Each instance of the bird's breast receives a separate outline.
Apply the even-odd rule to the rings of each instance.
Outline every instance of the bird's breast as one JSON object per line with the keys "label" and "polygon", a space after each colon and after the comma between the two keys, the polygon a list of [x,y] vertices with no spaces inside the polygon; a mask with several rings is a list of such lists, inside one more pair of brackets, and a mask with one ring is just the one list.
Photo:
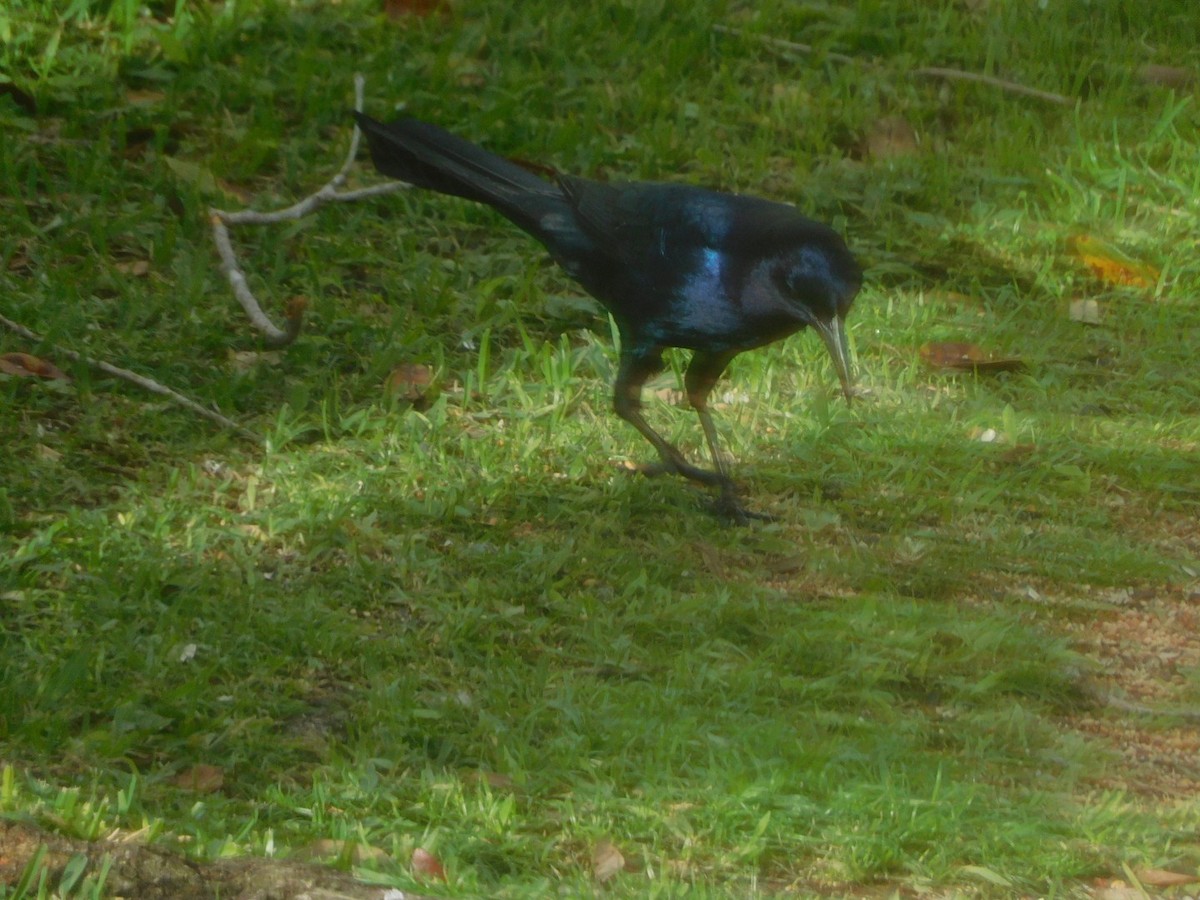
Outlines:
{"label": "bird's breast", "polygon": [[805,324],[778,304],[757,295],[765,289],[759,278],[740,277],[718,251],[705,248],[692,263],[687,274],[672,293],[672,298],[657,325],[658,336],[664,345],[696,348],[701,347],[725,351],[740,351],[771,342],[792,333]]}

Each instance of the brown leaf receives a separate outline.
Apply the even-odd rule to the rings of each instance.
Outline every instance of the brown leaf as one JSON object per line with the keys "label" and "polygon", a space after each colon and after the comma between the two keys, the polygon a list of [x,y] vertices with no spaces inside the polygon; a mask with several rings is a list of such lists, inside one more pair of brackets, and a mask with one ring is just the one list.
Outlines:
{"label": "brown leaf", "polygon": [[905,119],[899,116],[886,116],[875,121],[865,139],[864,155],[867,159],[883,160],[912,155],[918,152],[919,146],[917,133]]}
{"label": "brown leaf", "polygon": [[217,792],[223,787],[224,779],[223,768],[206,764],[196,764],[173,778],[170,782],[179,788],[197,793],[208,794]]}
{"label": "brown leaf", "polygon": [[1138,870],[1135,873],[1139,881],[1144,885],[1153,887],[1164,888],[1194,883],[1200,881],[1200,875],[1179,873],[1161,869],[1150,868]]}
{"label": "brown leaf", "polygon": [[595,880],[602,883],[611,879],[624,868],[625,860],[622,854],[612,842],[606,839],[599,840],[593,850],[592,859],[593,876]]}
{"label": "brown leaf", "polygon": [[953,342],[931,342],[922,346],[919,351],[920,359],[933,368],[950,370],[983,372],[1014,371],[1022,369],[1024,365],[1020,359],[995,357],[974,344]]}
{"label": "brown leaf", "polygon": [[403,363],[394,368],[386,381],[385,388],[389,395],[417,404],[424,400],[426,392],[432,381],[432,371],[427,367],[421,364]]}
{"label": "brown leaf", "polygon": [[1150,64],[1141,67],[1138,72],[1138,77],[1145,83],[1153,85],[1171,88],[1179,88],[1188,87],[1196,81],[1196,73],[1189,69],[1182,67]]}
{"label": "brown leaf", "polygon": [[68,376],[51,363],[29,354],[18,352],[12,352],[0,355],[0,373],[23,377],[36,377],[54,380],[70,381]]}
{"label": "brown leaf", "polygon": [[411,861],[411,866],[414,873],[420,880],[435,880],[446,881],[446,874],[443,866],[437,857],[422,848],[418,847],[413,850]]}

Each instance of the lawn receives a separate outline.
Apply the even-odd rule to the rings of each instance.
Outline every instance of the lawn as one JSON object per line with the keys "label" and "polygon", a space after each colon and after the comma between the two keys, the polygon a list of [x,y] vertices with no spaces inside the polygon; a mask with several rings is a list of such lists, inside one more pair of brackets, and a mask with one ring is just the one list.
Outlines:
{"label": "lawn", "polygon": [[[0,17],[0,314],[42,339],[0,328],[0,824],[63,839],[149,844],[206,865],[243,858],[321,860],[367,883],[443,897],[1073,895],[1095,888],[1181,897],[1200,862],[1200,372],[1193,359],[1200,318],[1200,20],[1192,2],[933,2],[614,4],[455,2],[425,15],[421,2],[69,3],[12,0]],[[716,421],[749,505],[773,519],[734,527],[711,514],[706,493],[682,480],[637,475],[651,448],[609,409],[616,359],[611,320],[527,237],[487,208],[415,190],[326,208],[297,221],[232,231],[250,285],[277,322],[291,297],[306,301],[303,333],[286,349],[269,348],[235,302],[213,245],[208,208],[281,208],[313,192],[337,172],[349,145],[355,73],[365,76],[365,111],[384,119],[402,108],[507,155],[593,178],[683,181],[788,201],[843,233],[867,273],[848,325],[862,397],[846,405],[822,344],[810,332],[738,357],[713,395]],[[102,866],[19,858],[0,837],[0,897],[137,895]],[[647,417],[700,461],[704,436],[682,400],[682,352],[647,391]],[[132,370],[236,421],[236,431],[77,358]],[[364,154],[350,186],[377,181]]]}

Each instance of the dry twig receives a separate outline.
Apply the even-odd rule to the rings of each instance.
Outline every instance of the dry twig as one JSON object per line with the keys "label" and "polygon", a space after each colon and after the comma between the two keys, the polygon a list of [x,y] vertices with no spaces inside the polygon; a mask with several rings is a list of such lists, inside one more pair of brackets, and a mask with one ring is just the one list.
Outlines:
{"label": "dry twig", "polygon": [[969,81],[995,87],[1007,92],[1026,96],[1061,105],[1073,105],[1074,101],[1066,96],[1027,86],[1019,83],[977,73],[942,67],[919,67],[908,74],[954,80]]}
{"label": "dry twig", "polygon": [[[304,306],[303,300],[292,300],[285,311],[286,327],[281,329],[270,320],[251,291],[246,278],[238,262],[228,231],[228,226],[246,224],[263,225],[299,219],[329,202],[353,202],[364,198],[387,194],[409,187],[405,182],[392,181],[354,190],[339,192],[357,156],[361,134],[356,125],[353,131],[350,145],[344,164],[328,183],[308,197],[286,208],[270,212],[251,210],[229,211],[210,208],[210,219],[214,240],[222,261],[222,268],[236,297],[256,328],[264,334],[266,346],[277,348],[287,346],[297,338],[301,330]],[[363,76],[355,75],[355,109],[361,112],[363,105]]]}
{"label": "dry twig", "polygon": [[[1075,101],[1063,95],[1045,91],[1015,82],[981,74],[945,67],[921,67],[908,71],[908,75],[968,81],[987,85],[1007,92],[1026,96],[1061,105],[1071,106]],[[765,35],[758,35],[725,25],[716,25],[713,29],[720,33],[755,39],[770,47],[788,54],[813,55],[818,54],[824,59],[871,68],[879,68],[875,63],[832,51],[822,51],[811,45],[790,41]]]}
{"label": "dry twig", "polygon": [[[255,441],[261,440],[261,436],[217,412],[207,408],[158,382],[136,373],[84,355],[68,349],[52,345],[55,354],[87,365],[104,373],[132,383],[152,393],[158,394],[191,411]],[[31,342],[44,343],[45,339],[40,335],[20,324],[0,315],[0,324]]]}

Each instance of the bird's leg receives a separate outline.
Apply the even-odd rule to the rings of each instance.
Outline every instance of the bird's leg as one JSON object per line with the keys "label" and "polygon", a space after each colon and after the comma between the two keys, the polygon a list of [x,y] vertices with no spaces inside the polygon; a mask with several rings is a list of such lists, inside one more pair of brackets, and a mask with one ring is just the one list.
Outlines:
{"label": "bird's leg", "polygon": [[689,479],[711,486],[723,486],[729,480],[721,472],[711,472],[697,467],[689,463],[682,453],[647,423],[641,412],[641,393],[645,381],[662,369],[661,350],[657,349],[652,353],[640,355],[622,354],[614,391],[614,408],[618,416],[632,424],[656,449],[662,461],[663,470],[681,475]]}
{"label": "bird's leg", "polygon": [[718,379],[735,353],[706,353],[698,350],[693,357],[685,375],[685,387],[689,401],[699,417],[712,458],[720,494],[715,507],[719,513],[739,522],[745,522],[751,519],[769,520],[770,516],[750,511],[743,506],[738,496],[737,488],[728,472],[728,468],[719,448],[717,432],[707,405],[708,398]]}

